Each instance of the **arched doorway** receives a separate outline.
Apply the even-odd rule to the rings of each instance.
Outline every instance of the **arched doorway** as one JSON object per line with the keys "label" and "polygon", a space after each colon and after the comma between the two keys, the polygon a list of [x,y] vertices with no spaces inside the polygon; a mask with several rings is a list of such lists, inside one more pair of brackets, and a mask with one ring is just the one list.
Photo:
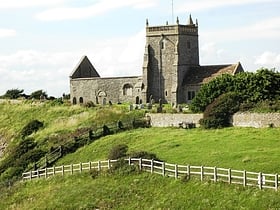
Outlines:
{"label": "arched doorway", "polygon": [[77,104],[77,100],[76,97],[74,97],[72,102],[75,106]]}
{"label": "arched doorway", "polygon": [[79,103],[82,104],[83,104],[83,97],[80,97],[79,99]]}

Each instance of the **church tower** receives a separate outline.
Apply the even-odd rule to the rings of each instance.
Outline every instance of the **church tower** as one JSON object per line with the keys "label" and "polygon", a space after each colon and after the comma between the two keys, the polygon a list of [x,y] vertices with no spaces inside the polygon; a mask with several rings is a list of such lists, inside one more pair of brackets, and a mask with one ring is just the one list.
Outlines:
{"label": "church tower", "polygon": [[156,102],[160,100],[165,103],[171,103],[175,104],[184,102],[182,98],[183,92],[182,86],[183,80],[188,70],[192,67],[199,66],[199,55],[198,32],[198,24],[193,22],[191,15],[190,15],[186,24],[180,24],[178,17],[176,23],[170,26],[167,22],[165,26],[149,26],[148,19],[146,22],[146,42],[143,65],[143,84],[144,88],[142,91],[142,100],[148,102],[152,99]]}

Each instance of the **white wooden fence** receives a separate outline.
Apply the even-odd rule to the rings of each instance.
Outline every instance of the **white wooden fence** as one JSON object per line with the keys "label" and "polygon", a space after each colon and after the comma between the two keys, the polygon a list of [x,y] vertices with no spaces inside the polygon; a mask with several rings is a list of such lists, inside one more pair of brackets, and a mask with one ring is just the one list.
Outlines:
{"label": "white wooden fence", "polygon": [[[128,165],[137,165],[140,170],[162,175],[163,176],[174,177],[175,179],[184,177],[188,179],[192,177],[199,177],[200,181],[206,180],[210,180],[216,182],[226,182],[230,184],[237,184],[245,186],[256,186],[260,189],[268,188],[278,190],[279,182],[279,174],[270,174],[259,172],[260,173],[237,170],[220,168],[215,167],[197,166],[184,165],[172,164],[153,160],[137,158],[129,158],[125,160],[130,164]],[[99,171],[103,169],[109,169],[119,160],[108,160],[104,161],[100,161],[83,163],[49,167],[50,168],[39,169],[35,171],[26,172],[22,174],[22,180],[30,180],[36,178],[45,178],[56,175],[64,175],[69,174],[80,173],[84,171],[89,171],[94,169]]]}

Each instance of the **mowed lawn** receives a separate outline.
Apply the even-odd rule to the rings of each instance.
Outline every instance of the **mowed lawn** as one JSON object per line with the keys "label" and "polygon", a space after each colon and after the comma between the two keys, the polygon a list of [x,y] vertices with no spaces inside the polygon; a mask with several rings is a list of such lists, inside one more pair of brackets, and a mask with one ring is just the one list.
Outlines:
{"label": "mowed lawn", "polygon": [[103,160],[107,159],[108,153],[113,146],[119,144],[126,144],[129,148],[129,153],[135,151],[146,151],[154,153],[162,160],[171,163],[209,166],[213,166],[258,172],[273,173],[280,173],[279,159],[280,155],[280,128],[264,128],[260,129],[252,128],[230,128],[213,130],[193,129],[188,130],[175,128],[148,128],[146,129],[138,129],[104,137],[95,141],[91,144],[80,149],[75,153],[69,155],[60,160],[56,165],[75,163],[98,160]]}

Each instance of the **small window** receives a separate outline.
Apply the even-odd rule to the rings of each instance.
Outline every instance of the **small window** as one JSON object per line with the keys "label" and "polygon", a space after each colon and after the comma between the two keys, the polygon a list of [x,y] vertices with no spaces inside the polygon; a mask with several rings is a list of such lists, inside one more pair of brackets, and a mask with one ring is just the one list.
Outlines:
{"label": "small window", "polygon": [[163,40],[161,43],[161,49],[164,49],[165,48],[165,44]]}
{"label": "small window", "polygon": [[191,48],[191,44],[190,41],[187,41],[187,48],[190,49]]}
{"label": "small window", "polygon": [[168,96],[168,92],[166,90],[165,92],[165,96]]}
{"label": "small window", "polygon": [[188,100],[192,100],[195,96],[195,91],[188,91]]}

